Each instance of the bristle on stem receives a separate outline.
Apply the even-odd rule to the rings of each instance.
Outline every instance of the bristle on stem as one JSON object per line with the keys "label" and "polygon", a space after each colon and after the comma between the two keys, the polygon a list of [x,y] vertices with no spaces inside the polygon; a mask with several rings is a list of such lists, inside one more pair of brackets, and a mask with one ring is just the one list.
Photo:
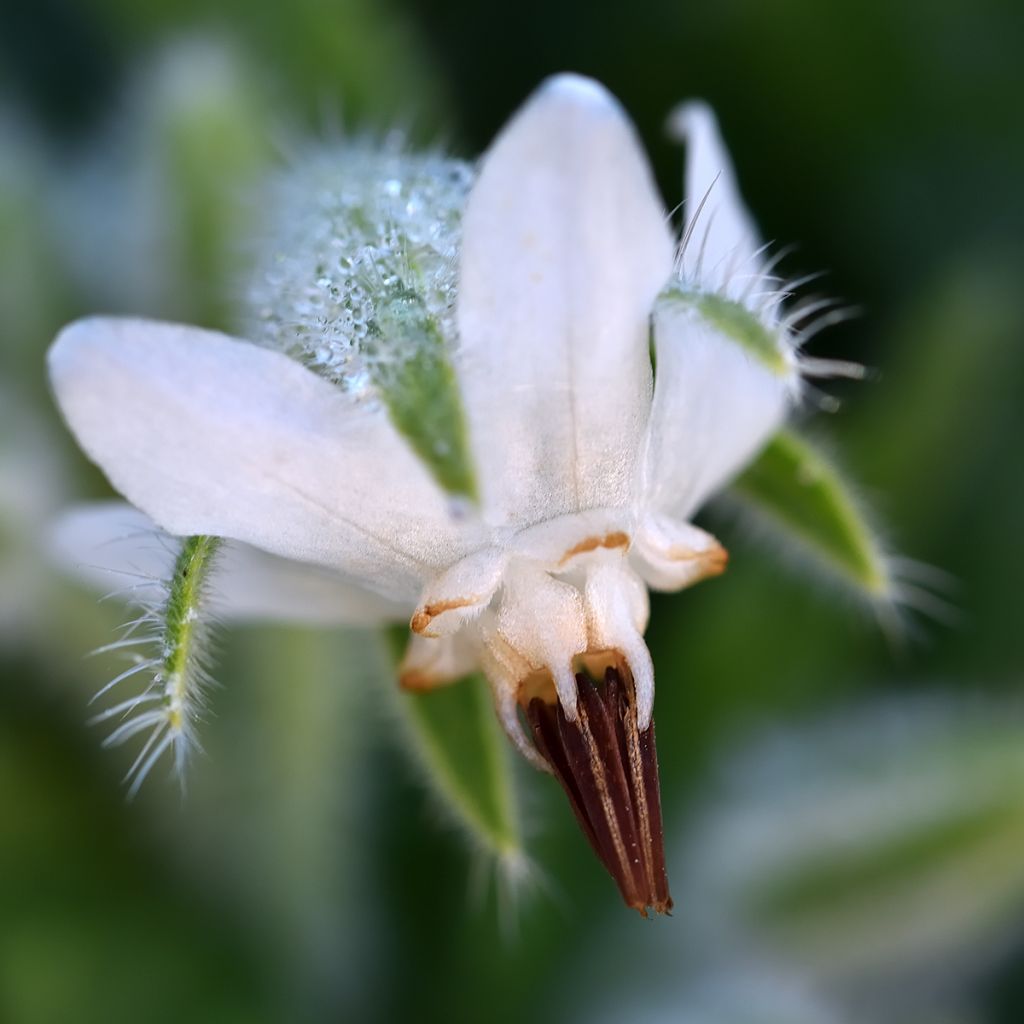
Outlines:
{"label": "bristle on stem", "polygon": [[[93,717],[94,724],[120,716],[124,718],[106,740],[105,746],[116,746],[148,730],[147,739],[126,776],[130,797],[136,794],[149,772],[168,749],[173,751],[176,771],[184,784],[184,771],[189,751],[196,746],[195,729],[204,705],[204,693],[211,680],[203,665],[211,619],[205,604],[220,539],[208,536],[193,536],[181,540],[170,578],[160,581],[163,597],[145,609],[145,614],[128,627],[129,636],[100,650],[113,651],[142,641],[153,646],[153,655],[148,658],[135,654],[136,663],[101,689],[98,698],[122,681],[144,674],[147,684],[135,695]],[[134,633],[140,623],[150,628],[144,634]]]}

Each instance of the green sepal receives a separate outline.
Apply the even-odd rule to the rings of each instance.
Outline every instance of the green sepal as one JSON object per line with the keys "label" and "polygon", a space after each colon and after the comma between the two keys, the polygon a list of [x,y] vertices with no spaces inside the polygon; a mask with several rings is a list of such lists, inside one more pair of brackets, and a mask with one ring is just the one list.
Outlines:
{"label": "green sepal", "polygon": [[408,357],[392,364],[384,363],[375,365],[373,375],[393,423],[423,461],[439,485],[449,494],[475,500],[477,495],[466,425],[458,383],[441,332],[416,292],[404,288],[380,303],[374,329],[389,347],[410,353]]}
{"label": "green sepal", "polygon": [[733,484],[732,493],[789,539],[814,562],[874,599],[885,599],[891,596],[891,579],[883,550],[877,537],[856,503],[848,486],[830,461],[806,440],[791,431],[782,430],[769,442],[758,457]]}
{"label": "green sepal", "polygon": [[163,612],[163,626],[165,654],[163,672],[167,678],[186,671],[190,660],[194,658],[193,639],[201,620],[198,613],[221,541],[218,537],[205,535],[195,535],[186,538],[181,545],[170,581],[167,600]]}
{"label": "green sepal", "polygon": [[723,336],[738,344],[774,374],[785,377],[792,369],[776,334],[753,312],[741,303],[718,293],[691,291],[676,285],[672,285],[659,296],[658,302],[680,305],[693,310],[699,317]]}
{"label": "green sepal", "polygon": [[[428,692],[400,692],[398,702],[410,748],[429,785],[448,815],[472,838],[475,844],[508,866],[523,857],[523,842],[510,745],[498,722],[487,682],[481,674],[475,674]],[[397,629],[391,632],[395,642],[403,644],[408,632]]]}

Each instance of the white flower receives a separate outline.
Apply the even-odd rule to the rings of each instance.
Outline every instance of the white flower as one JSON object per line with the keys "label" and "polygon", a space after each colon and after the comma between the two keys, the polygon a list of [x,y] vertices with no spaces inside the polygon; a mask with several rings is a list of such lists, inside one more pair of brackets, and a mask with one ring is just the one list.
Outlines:
{"label": "white flower", "polygon": [[[202,329],[136,320],[88,319],[66,327],[49,353],[52,381],[60,407],[82,447],[129,500],[171,535],[209,534],[297,562],[329,569],[339,592],[371,594],[382,610],[404,608],[413,632],[401,672],[406,685],[429,689],[481,667],[490,681],[501,722],[525,757],[559,776],[587,835],[632,907],[671,907],[664,871],[652,721],[654,671],[643,637],[648,618],[648,589],[676,590],[724,570],[727,555],[717,540],[688,521],[701,504],[743,467],[779,426],[798,385],[797,360],[771,281],[710,112],[694,107],[681,116],[688,142],[686,243],[681,255],[630,122],[612,97],[595,82],[565,74],[546,82],[502,131],[482,161],[462,215],[454,313],[444,344],[430,358],[451,359],[466,425],[474,501],[455,500],[406,401],[373,401],[277,351]],[[273,573],[266,562],[261,584],[273,592]],[[352,603],[337,599],[339,621]],[[429,423],[430,395],[419,410]],[[458,244],[447,225],[444,244]]]}

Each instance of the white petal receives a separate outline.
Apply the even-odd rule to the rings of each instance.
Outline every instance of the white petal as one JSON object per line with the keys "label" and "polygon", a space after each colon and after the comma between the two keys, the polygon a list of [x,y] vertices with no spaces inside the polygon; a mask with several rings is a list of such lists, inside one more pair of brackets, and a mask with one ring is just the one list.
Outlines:
{"label": "white petal", "polygon": [[632,126],[614,99],[597,83],[566,74],[546,82],[504,129],[485,157],[465,213],[458,312],[461,343],[459,369],[486,512],[491,521],[520,525],[590,506],[627,503],[631,474],[649,408],[650,376],[648,341],[650,305],[672,271],[672,242],[664,213]]}
{"label": "white petal", "polygon": [[413,632],[428,637],[439,637],[453,634],[475,618],[486,608],[500,583],[507,559],[506,553],[499,548],[487,547],[460,560],[426,585],[410,624]]}
{"label": "white petal", "polygon": [[757,253],[761,244],[758,232],[742,200],[731,161],[720,134],[715,116],[709,107],[701,102],[689,102],[678,107],[669,118],[669,127],[673,135],[686,143],[685,213],[687,245],[684,254],[684,275],[705,290],[721,291],[737,299],[749,288],[752,276],[758,276],[763,263]]}
{"label": "white petal", "polygon": [[677,591],[709,577],[718,575],[725,570],[729,555],[715,537],[687,522],[660,515],[649,515],[640,523],[630,555],[630,561],[647,585],[657,590],[670,592]]}
{"label": "white petal", "polygon": [[171,534],[212,534],[239,540],[277,554],[342,570],[389,597],[414,600],[421,581],[462,547],[462,530],[448,510],[444,496],[380,410],[368,408],[284,356],[214,332],[125,318],[81,320],[62,331],[49,354],[51,378],[61,410],[85,452],[100,465],[115,487]]}
{"label": "white petal", "polygon": [[738,342],[706,321],[693,307],[670,299],[659,303],[655,315],[656,379],[649,440],[644,466],[646,508],[684,520],[749,461],[783,422],[793,387],[791,374],[777,372]]}
{"label": "white petal", "polygon": [[[216,557],[208,600],[211,613],[221,620],[236,622],[277,622],[319,626],[370,626],[407,620],[410,607],[388,600],[323,567],[293,562],[234,541],[225,543]],[[101,502],[69,509],[51,526],[49,547],[57,563],[84,583],[104,593],[117,592],[130,601],[147,603],[162,600],[166,593],[164,582],[172,572],[178,548],[177,540],[164,533],[144,514],[122,502]]]}
{"label": "white petal", "polygon": [[522,679],[521,670],[528,670],[517,654],[497,632],[492,613],[486,612],[483,618],[484,627],[481,632],[484,643],[481,654],[481,666],[490,685],[499,722],[510,740],[529,763],[540,770],[550,773],[551,768],[537,748],[532,738],[528,734],[521,716],[520,692]]}
{"label": "white petal", "polygon": [[107,501],[72,507],[63,512],[47,529],[47,553],[56,567],[104,595],[111,594],[133,603],[149,603],[158,601],[167,593],[163,582],[171,575],[176,555],[175,541],[162,532],[148,517],[124,502]]}
{"label": "white petal", "polygon": [[595,562],[587,573],[585,593],[590,651],[616,651],[623,655],[633,677],[637,702],[638,724],[642,732],[650,724],[654,700],[654,670],[652,660],[643,638],[649,615],[649,605],[646,587],[621,558],[607,558]]}
{"label": "white petal", "polygon": [[553,578],[528,562],[517,560],[511,563],[505,575],[503,593],[493,624],[485,619],[485,638],[495,658],[505,661],[506,675],[513,684],[523,684],[531,674],[550,675],[567,718],[576,718],[576,687],[573,659],[587,650],[586,614],[581,593],[576,587]]}
{"label": "white petal", "polygon": [[400,685],[406,689],[416,691],[428,691],[461,679],[480,669],[481,651],[480,631],[475,629],[465,629],[452,636],[437,638],[429,638],[413,634],[410,638],[398,673]]}
{"label": "white petal", "polygon": [[522,530],[510,540],[509,547],[516,555],[537,562],[550,572],[560,573],[572,569],[579,558],[587,558],[593,551],[629,548],[632,517],[629,511],[624,509],[593,508],[548,520]]}
{"label": "white petal", "polygon": [[322,566],[288,560],[232,540],[226,543],[215,567],[210,598],[214,614],[246,622],[277,622],[317,626],[372,627],[408,621],[410,610],[408,603],[388,599],[338,572]]}

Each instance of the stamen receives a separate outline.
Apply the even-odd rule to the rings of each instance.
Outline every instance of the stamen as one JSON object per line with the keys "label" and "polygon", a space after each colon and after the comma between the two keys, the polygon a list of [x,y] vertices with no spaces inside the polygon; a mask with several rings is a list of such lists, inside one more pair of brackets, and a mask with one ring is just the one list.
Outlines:
{"label": "stamen", "polygon": [[626,904],[647,917],[649,907],[659,913],[668,913],[673,905],[666,876],[659,785],[653,723],[640,733],[633,684],[614,667],[607,667],[603,683],[596,683],[583,673],[576,676],[578,696],[576,721],[569,721],[558,702],[550,703],[539,697],[531,698],[526,712],[538,750],[551,767],[567,795],[583,833],[618,886]]}

